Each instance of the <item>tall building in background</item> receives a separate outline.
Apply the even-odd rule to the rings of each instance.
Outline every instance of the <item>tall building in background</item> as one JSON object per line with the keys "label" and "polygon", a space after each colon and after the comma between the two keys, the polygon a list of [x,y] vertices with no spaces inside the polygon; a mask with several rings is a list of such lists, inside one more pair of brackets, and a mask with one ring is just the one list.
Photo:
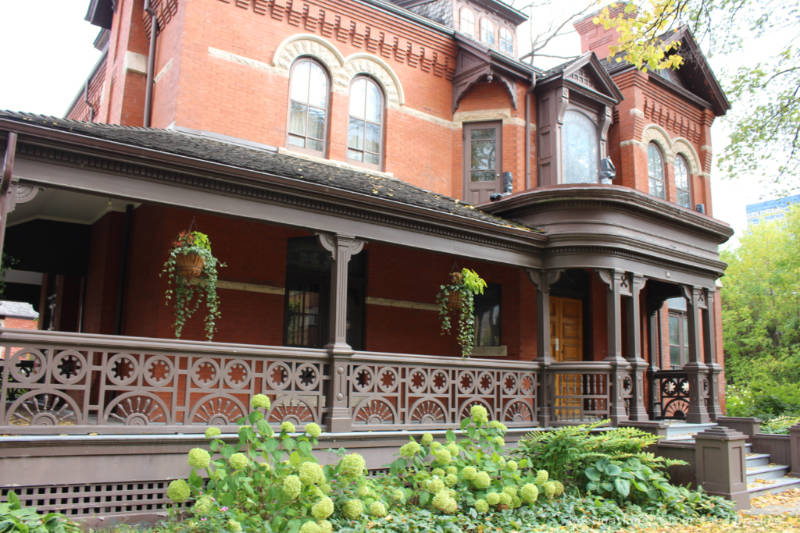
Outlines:
{"label": "tall building in background", "polygon": [[778,220],[783,218],[788,210],[794,205],[800,203],[800,194],[799,194],[776,199],[746,205],[747,221],[749,225],[756,225],[768,221]]}

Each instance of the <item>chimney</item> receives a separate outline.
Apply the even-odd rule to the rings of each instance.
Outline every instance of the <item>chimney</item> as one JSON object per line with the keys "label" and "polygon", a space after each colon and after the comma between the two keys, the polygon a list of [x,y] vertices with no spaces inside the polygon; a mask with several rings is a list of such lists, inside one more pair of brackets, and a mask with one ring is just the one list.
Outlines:
{"label": "chimney", "polygon": [[[601,11],[596,11],[578,22],[574,23],[574,27],[580,36],[581,40],[581,53],[592,51],[597,55],[600,60],[610,56],[609,47],[616,45],[618,41],[619,34],[615,28],[605,29],[602,25],[594,24],[593,19],[599,15]],[[615,17],[624,11],[626,3],[618,2],[609,6],[609,12],[611,17]]]}

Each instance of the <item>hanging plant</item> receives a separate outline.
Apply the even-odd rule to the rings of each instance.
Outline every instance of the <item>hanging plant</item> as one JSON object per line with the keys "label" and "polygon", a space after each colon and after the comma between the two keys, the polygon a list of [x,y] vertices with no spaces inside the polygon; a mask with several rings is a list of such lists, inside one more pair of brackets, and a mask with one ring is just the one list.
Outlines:
{"label": "hanging plant", "polygon": [[469,357],[474,347],[475,337],[474,295],[483,294],[487,284],[473,269],[463,268],[460,272],[450,272],[450,283],[441,285],[435,301],[439,307],[439,316],[441,320],[441,334],[450,334],[452,330],[452,316],[457,315],[457,341],[461,348],[462,357]]}
{"label": "hanging plant", "polygon": [[180,338],[184,326],[205,300],[206,313],[205,320],[205,332],[208,340],[212,340],[216,327],[216,322],[221,316],[217,292],[218,268],[227,266],[212,255],[210,240],[206,234],[196,231],[182,231],[175,240],[163,265],[160,276],[166,275],[168,283],[165,298],[167,306],[173,301],[175,314],[174,329],[176,338]]}

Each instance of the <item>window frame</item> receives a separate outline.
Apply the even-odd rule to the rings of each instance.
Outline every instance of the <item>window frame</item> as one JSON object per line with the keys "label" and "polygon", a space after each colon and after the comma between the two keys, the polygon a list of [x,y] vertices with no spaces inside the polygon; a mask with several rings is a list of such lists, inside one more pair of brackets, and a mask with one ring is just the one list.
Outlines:
{"label": "window frame", "polygon": [[[330,74],[324,64],[315,58],[310,56],[301,56],[296,59],[291,67],[289,77],[288,98],[286,128],[286,147],[291,150],[299,151],[324,157],[327,157],[329,145],[329,133],[331,108],[330,110],[331,98],[332,80]],[[319,109],[317,106],[311,106],[309,102],[303,102],[297,101],[292,98],[292,81],[296,68],[300,65],[307,62],[321,69],[326,81],[325,104],[324,112],[323,135],[323,139],[318,139],[308,136],[308,108],[313,107]],[[302,136],[295,134],[290,131],[291,126],[292,102],[306,106],[306,122],[305,126],[306,134]],[[308,138],[316,140],[320,140],[322,144],[322,149],[318,150],[308,147]],[[289,141],[292,137],[304,139],[304,146],[300,146]],[[309,88],[311,82],[309,76]]]}
{"label": "window frame", "polygon": [[[666,176],[666,164],[664,152],[656,142],[650,141],[647,147],[647,162],[648,190],[649,194],[657,198],[666,199],[666,188],[667,183]],[[658,167],[660,170],[660,176],[654,176],[652,172],[656,166],[654,160],[650,158],[653,153],[657,155],[660,161]],[[661,194],[656,194],[654,183],[660,183],[661,189]],[[654,150],[651,153],[651,148]]]}
{"label": "window frame", "polygon": [[[596,115],[579,106],[571,105],[564,111],[563,124],[560,131],[561,139],[561,156],[560,174],[558,177],[558,183],[563,184],[599,183],[599,175],[601,156],[601,138],[600,127]],[[587,119],[594,127],[596,146],[596,150],[595,173],[594,180],[588,181],[575,182],[567,181],[567,161],[568,157],[567,150],[567,144],[565,140],[567,136],[567,116],[571,114],[578,115]]]}
{"label": "window frame", "polygon": [[[500,27],[498,33],[498,50],[511,56],[515,55],[514,54],[514,46],[515,42],[514,33],[506,27]],[[508,49],[504,48],[503,44],[505,40],[504,37],[504,32],[508,37],[507,41],[510,45]]]}
{"label": "window frame", "polygon": [[[676,154],[674,164],[674,170],[676,193],[676,201],[679,205],[688,209],[692,209],[691,170],[687,158],[681,154]],[[686,187],[684,188],[679,187],[678,179],[679,175],[678,168],[680,163],[685,171],[686,181]],[[686,198],[685,203],[681,201],[683,195]]]}
{"label": "window frame", "polygon": [[[475,343],[475,347],[496,347],[503,346],[502,327],[502,285],[498,283],[488,283],[483,295],[475,295],[474,305]],[[481,338],[481,313],[488,311],[490,314],[495,306],[497,310],[497,317],[496,324],[489,324],[491,338],[496,336],[497,342],[492,344],[483,344]]]}
{"label": "window frame", "polygon": [[[386,126],[386,97],[385,92],[381,84],[371,76],[360,74],[352,78],[350,85],[350,89],[348,95],[348,110],[347,133],[345,156],[348,162],[359,165],[380,170],[383,168],[386,136],[385,132]],[[374,122],[367,120],[365,111],[365,119],[353,118],[350,112],[353,85],[360,80],[364,80],[369,84],[373,84],[377,89],[380,96],[380,116],[381,122],[378,123],[380,134],[378,149],[378,163],[372,163],[364,160],[363,155],[367,153],[366,146],[366,123],[375,124]],[[350,157],[349,133],[351,120],[358,120],[364,122],[364,146],[361,150],[351,149],[354,151],[360,151],[362,155],[362,160],[354,159]],[[366,108],[366,98],[364,104]]]}
{"label": "window frame", "polygon": [[[474,12],[468,7],[462,6],[459,11],[459,31],[464,34],[472,38],[476,38],[475,26],[475,21],[476,17]],[[471,18],[470,22],[471,26],[471,31],[467,32],[464,28],[464,16],[467,12]]]}

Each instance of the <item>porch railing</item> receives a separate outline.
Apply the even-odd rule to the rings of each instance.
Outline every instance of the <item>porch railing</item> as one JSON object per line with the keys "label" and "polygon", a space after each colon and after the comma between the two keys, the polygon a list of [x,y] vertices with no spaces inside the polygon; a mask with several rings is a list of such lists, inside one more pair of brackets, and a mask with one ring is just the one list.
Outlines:
{"label": "porch railing", "polygon": [[666,419],[685,419],[689,412],[691,399],[690,381],[688,373],[682,370],[659,370],[651,374],[651,409],[653,418]]}
{"label": "porch railing", "polygon": [[610,379],[612,368],[611,364],[603,361],[582,361],[580,362],[565,362],[555,363],[549,366],[548,372],[552,374],[554,392],[552,409],[554,422],[560,423],[581,422],[587,422],[609,418],[611,400]]}

